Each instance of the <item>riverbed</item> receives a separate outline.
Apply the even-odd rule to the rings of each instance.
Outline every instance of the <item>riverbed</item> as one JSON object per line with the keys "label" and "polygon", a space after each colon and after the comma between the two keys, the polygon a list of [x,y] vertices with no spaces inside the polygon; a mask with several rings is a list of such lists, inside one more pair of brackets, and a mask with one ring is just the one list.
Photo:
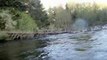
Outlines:
{"label": "riverbed", "polygon": [[27,40],[13,41],[4,43],[0,43],[0,60],[107,60],[107,44],[106,46],[107,42],[107,30],[100,30],[102,31],[87,32],[83,33],[85,32],[75,33],[76,34],[66,33],[54,35],[48,35],[45,37],[41,39]]}

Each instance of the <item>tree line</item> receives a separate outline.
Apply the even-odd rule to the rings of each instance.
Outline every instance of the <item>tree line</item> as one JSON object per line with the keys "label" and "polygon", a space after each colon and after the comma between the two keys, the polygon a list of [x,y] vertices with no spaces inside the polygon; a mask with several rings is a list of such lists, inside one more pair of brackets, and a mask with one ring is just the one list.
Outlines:
{"label": "tree line", "polygon": [[48,24],[49,26],[48,18],[47,14],[42,5],[40,0],[0,0],[0,30],[6,30],[10,31],[12,30],[27,31],[37,31],[37,30],[47,26]]}
{"label": "tree line", "polygon": [[50,8],[46,11],[47,10],[44,10],[43,6],[40,0],[0,0],[0,30],[5,30],[9,31],[13,30],[26,31],[36,31],[40,30],[45,29],[52,31],[61,30],[72,30],[72,25],[75,21],[76,19],[80,18],[85,20],[89,22],[88,23],[89,27],[99,25],[103,25],[107,23],[107,8],[105,7],[102,8],[97,5],[96,3],[92,4],[75,4],[67,3],[65,7],[66,8],[58,7]]}
{"label": "tree line", "polygon": [[107,7],[100,7],[97,3],[89,4],[91,3],[87,4],[89,3],[85,4],[86,3],[82,4],[78,4],[74,3],[75,4],[67,3],[65,7],[66,8],[58,7],[51,8],[48,10],[49,14],[49,20],[51,23],[53,28],[54,27],[57,29],[61,28],[61,30],[72,30],[72,25],[75,21],[75,20],[79,18],[82,19],[86,20],[88,23],[89,27],[97,26],[98,25],[102,26],[106,24],[107,24]]}

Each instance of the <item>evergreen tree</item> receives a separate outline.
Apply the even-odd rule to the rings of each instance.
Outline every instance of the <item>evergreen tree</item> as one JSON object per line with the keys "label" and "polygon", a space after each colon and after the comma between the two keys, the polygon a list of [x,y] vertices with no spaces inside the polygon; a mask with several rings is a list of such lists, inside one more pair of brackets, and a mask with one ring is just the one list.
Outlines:
{"label": "evergreen tree", "polygon": [[22,0],[24,1],[18,0],[0,0],[0,8],[3,8],[1,9],[5,8],[9,8],[10,7],[15,8],[21,11],[25,11],[27,7],[25,3],[26,2],[28,2],[28,0]]}
{"label": "evergreen tree", "polygon": [[48,18],[48,16],[46,12],[42,6],[41,1],[39,0],[31,0],[29,4],[30,4],[29,7],[30,5],[29,9],[30,8],[29,10],[31,15],[36,21],[38,24],[38,25],[40,28],[45,27],[48,25],[49,25]]}

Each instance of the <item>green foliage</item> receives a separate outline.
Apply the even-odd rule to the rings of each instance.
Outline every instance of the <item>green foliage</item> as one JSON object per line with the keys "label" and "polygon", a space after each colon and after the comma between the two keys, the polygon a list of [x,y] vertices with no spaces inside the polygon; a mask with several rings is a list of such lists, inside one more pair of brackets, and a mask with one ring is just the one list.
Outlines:
{"label": "green foliage", "polygon": [[71,11],[74,10],[74,11],[76,14],[75,13],[76,17],[77,18],[81,18],[86,19],[89,23],[90,26],[101,25],[107,24],[107,8],[106,7],[104,8],[99,7],[97,4],[76,4],[72,6],[70,6]]}
{"label": "green foliage", "polygon": [[6,40],[8,37],[9,36],[5,33],[7,32],[0,32],[0,40]]}
{"label": "green foliage", "polygon": [[[9,25],[10,26],[11,24],[11,28],[9,27],[9,29],[7,29],[8,30],[10,30],[10,29],[13,30],[12,26],[13,27],[14,27],[15,30],[16,28],[20,30],[20,29],[23,30],[28,30],[26,29],[31,30],[32,30],[32,31],[36,29],[37,26],[39,26],[39,28],[44,28],[48,26],[49,25],[48,18],[46,11],[44,11],[44,10],[40,1],[41,0],[0,0],[0,9],[5,11],[6,10],[9,12],[5,14],[8,14],[9,18],[9,21],[8,18],[6,18],[0,17],[0,19],[2,22],[0,24],[1,25],[0,28],[2,30],[6,30],[6,29],[6,25],[7,21]],[[25,13],[25,11],[28,11],[29,10],[28,14]],[[28,15],[30,12],[31,15],[32,17],[30,17],[30,15]],[[14,23],[13,22],[15,22],[15,26]],[[2,10],[1,12],[3,12]],[[33,17],[33,20],[32,18]],[[22,27],[24,28],[21,28]]]}
{"label": "green foliage", "polygon": [[10,9],[4,10],[6,9],[1,10],[0,15],[0,30],[6,30],[10,31],[14,30],[25,31],[36,31],[37,29],[37,24],[36,23],[29,14],[24,13],[26,12],[21,12],[16,9],[8,8]]}
{"label": "green foliage", "polygon": [[58,8],[53,8],[52,10],[52,8],[48,10],[49,15],[48,13],[49,19],[49,20],[52,26],[54,24],[57,29],[68,29],[69,26],[70,28],[72,21],[71,20],[71,16],[69,11],[65,9],[64,9],[61,7],[56,7]]}
{"label": "green foliage", "polygon": [[35,22],[32,18],[30,18],[32,17],[27,14],[23,12],[19,13],[21,14],[21,18],[18,20],[17,21],[17,28],[22,31],[36,31],[37,30],[37,26]]}
{"label": "green foliage", "polygon": [[30,5],[29,10],[31,15],[36,21],[38,26],[41,28],[45,27],[49,25],[47,13],[46,12],[42,6],[41,1],[39,0],[31,0],[29,3],[29,7]]}
{"label": "green foliage", "polygon": [[0,8],[5,8],[3,9],[7,8],[12,7],[17,9],[21,11],[25,11],[27,8],[27,7],[24,2],[29,0],[0,0]]}
{"label": "green foliage", "polygon": [[11,30],[15,29],[16,22],[12,20],[12,16],[13,15],[9,14],[9,10],[2,10],[0,14],[0,30]]}
{"label": "green foliage", "polygon": [[75,20],[79,18],[82,19],[87,20],[89,26],[92,27],[90,26],[102,25],[107,24],[107,7],[102,7],[104,8],[99,7],[98,5],[94,3],[95,4],[71,4],[73,5],[68,4],[66,5],[66,9],[61,8],[63,7],[52,8],[48,10],[49,22],[50,20],[52,27],[53,25],[57,28],[60,28],[69,30],[72,29],[72,25],[74,21],[75,23]]}

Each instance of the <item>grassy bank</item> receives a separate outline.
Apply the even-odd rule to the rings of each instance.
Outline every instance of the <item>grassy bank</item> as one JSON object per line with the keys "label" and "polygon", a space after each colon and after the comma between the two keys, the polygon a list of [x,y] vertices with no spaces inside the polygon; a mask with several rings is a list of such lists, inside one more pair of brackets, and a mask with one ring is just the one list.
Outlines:
{"label": "grassy bank", "polygon": [[7,40],[8,36],[9,35],[5,32],[0,32],[0,42],[3,42]]}

